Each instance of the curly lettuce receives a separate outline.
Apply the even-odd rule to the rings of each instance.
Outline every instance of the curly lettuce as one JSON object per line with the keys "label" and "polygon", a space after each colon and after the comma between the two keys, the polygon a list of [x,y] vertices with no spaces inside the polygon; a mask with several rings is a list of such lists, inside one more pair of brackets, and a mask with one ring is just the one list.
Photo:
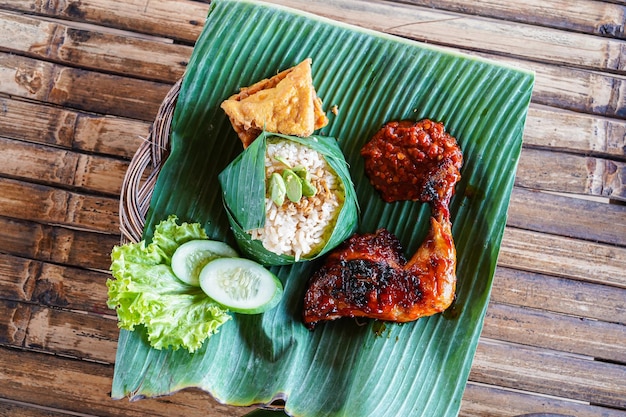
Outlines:
{"label": "curly lettuce", "polygon": [[208,239],[205,230],[197,223],[177,225],[177,216],[172,215],[156,226],[152,242],[148,244],[144,241],[117,246],[113,248],[111,270],[113,279],[107,279],[108,295],[107,306],[117,310],[118,327],[132,331],[137,325],[142,325],[146,328],[150,345],[156,349],[170,348],[176,350],[182,347],[192,352],[200,348],[205,340],[217,332],[219,327],[231,318],[227,311],[212,300],[198,287],[191,286],[179,280],[173,272],[171,266],[171,258],[176,249],[185,242],[196,239]]}

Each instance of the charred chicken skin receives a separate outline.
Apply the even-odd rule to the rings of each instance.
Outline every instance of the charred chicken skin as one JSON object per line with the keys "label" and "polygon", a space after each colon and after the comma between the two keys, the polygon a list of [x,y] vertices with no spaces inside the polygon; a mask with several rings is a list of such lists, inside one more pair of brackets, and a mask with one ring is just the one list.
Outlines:
{"label": "charred chicken skin", "polygon": [[429,203],[431,209],[430,228],[426,237],[414,255],[407,262],[398,238],[384,228],[368,234],[355,234],[327,256],[322,266],[310,279],[304,300],[303,321],[308,328],[313,329],[317,323],[345,317],[364,317],[397,322],[407,322],[444,311],[454,301],[456,286],[456,251],[452,235],[449,208],[455,185],[459,180],[463,157],[455,138],[446,133],[443,125],[429,120],[418,121],[396,121],[387,123],[361,150],[367,176],[386,202],[409,200]]}

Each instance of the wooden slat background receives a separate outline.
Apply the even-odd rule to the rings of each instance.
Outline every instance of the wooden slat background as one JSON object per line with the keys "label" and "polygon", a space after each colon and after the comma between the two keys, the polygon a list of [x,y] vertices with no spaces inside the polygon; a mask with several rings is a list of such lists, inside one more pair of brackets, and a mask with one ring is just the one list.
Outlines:
{"label": "wooden slat background", "polygon": [[[249,409],[223,406],[198,390],[186,390],[167,397],[134,402],[110,400],[109,395],[118,334],[114,312],[105,308],[110,249],[119,242],[118,197],[122,179],[132,155],[149,131],[150,125],[165,94],[182,75],[209,7],[207,2],[184,0],[68,0],[64,1],[0,0],[0,255],[0,415],[43,416],[93,415],[110,416],[243,416]],[[489,309],[462,405],[461,416],[511,416],[535,412],[549,412],[580,416],[626,416],[626,1],[530,0],[524,2],[433,0],[378,1],[370,0],[271,0],[275,2],[353,24],[532,69],[537,76],[525,133],[524,143]]]}

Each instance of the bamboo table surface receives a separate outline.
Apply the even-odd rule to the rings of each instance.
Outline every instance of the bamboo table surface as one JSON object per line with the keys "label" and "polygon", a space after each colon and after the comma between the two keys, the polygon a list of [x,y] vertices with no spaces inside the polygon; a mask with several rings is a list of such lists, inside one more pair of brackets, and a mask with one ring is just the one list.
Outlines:
{"label": "bamboo table surface", "polygon": [[[39,416],[242,416],[251,409],[224,406],[200,390],[185,390],[168,397],[130,402],[109,399],[118,335],[115,312],[106,308],[106,288],[111,248],[120,241],[118,209],[121,182],[134,152],[147,135],[159,105],[170,88],[183,74],[210,4],[187,0],[0,0],[0,415]],[[357,25],[524,67],[537,73],[525,136],[489,307],[461,407],[461,416],[513,416],[531,413],[555,413],[577,416],[626,416],[626,1],[564,0],[476,0],[330,1],[278,0],[272,1]]]}

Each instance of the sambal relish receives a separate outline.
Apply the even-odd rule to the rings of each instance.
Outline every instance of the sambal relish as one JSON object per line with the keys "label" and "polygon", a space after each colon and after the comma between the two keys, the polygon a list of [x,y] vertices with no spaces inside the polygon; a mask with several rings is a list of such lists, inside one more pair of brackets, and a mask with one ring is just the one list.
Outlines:
{"label": "sambal relish", "polygon": [[381,194],[384,201],[388,202],[410,200],[426,202],[435,199],[449,200],[455,190],[449,184],[454,184],[459,180],[463,157],[455,138],[446,132],[443,124],[426,119],[416,122],[407,120],[387,122],[360,151],[365,160],[365,169],[371,183]]}

